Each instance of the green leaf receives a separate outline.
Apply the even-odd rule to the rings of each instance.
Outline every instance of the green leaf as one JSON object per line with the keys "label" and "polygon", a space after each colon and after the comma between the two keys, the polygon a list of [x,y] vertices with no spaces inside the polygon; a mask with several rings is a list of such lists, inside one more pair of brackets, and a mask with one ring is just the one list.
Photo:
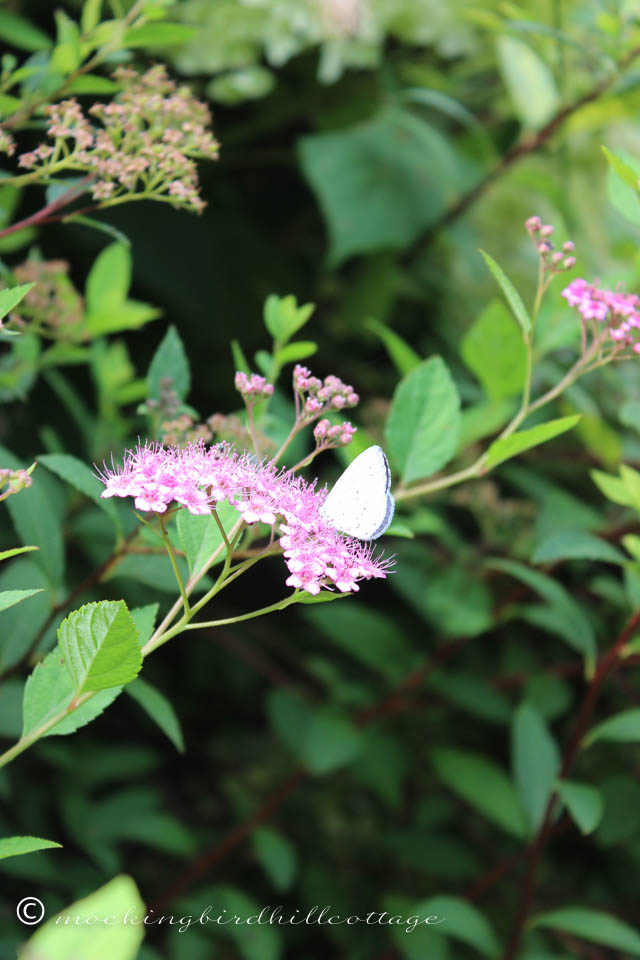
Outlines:
{"label": "green leaf", "polygon": [[39,549],[35,546],[24,546],[22,547],[14,548],[3,551],[0,551],[0,562],[7,559],[20,554]]}
{"label": "green leaf", "polygon": [[35,284],[33,283],[28,283],[14,287],[0,290],[0,321],[16,307]]}
{"label": "green leaf", "polygon": [[143,709],[160,728],[174,745],[179,752],[183,753],[185,749],[183,737],[178,717],[173,706],[167,697],[146,681],[138,677],[126,686],[126,691]]}
{"label": "green leaf", "polygon": [[565,805],[570,815],[581,831],[585,835],[594,831],[600,822],[604,808],[602,796],[598,790],[588,785],[567,780],[560,780],[556,786],[557,793]]}
{"label": "green leaf", "polygon": [[503,35],[498,38],[498,60],[503,79],[518,117],[525,128],[532,130],[538,130],[548,122],[559,106],[559,97],[554,81],[552,72],[530,46],[508,35]]}
{"label": "green leaf", "polygon": [[93,311],[87,315],[85,323],[86,331],[94,338],[108,334],[125,330],[135,330],[161,315],[161,311],[148,304],[132,300],[125,300],[109,308]]}
{"label": "green leaf", "polygon": [[0,592],[0,611],[7,609],[36,594],[43,592],[42,588],[38,589],[14,590],[4,591]]}
{"label": "green leaf", "polygon": [[102,0],[85,0],[82,9],[80,23],[83,35],[88,33],[94,29],[100,21]]}
{"label": "green leaf", "polygon": [[[216,519],[211,515],[193,515],[185,508],[178,511],[176,523],[179,539],[188,561],[190,573],[198,572],[215,551],[224,543]],[[227,535],[241,514],[225,500],[217,504],[216,509],[218,517]],[[224,559],[224,551],[221,551],[220,560]]]}
{"label": "green leaf", "polygon": [[485,917],[476,907],[459,897],[449,896],[435,896],[421,902],[412,912],[413,916],[443,918],[445,922],[438,928],[438,934],[462,941],[487,956],[494,957],[500,953],[500,945],[491,926]]}
{"label": "green leaf", "polygon": [[275,731],[311,773],[320,775],[330,772],[353,761],[362,748],[363,734],[346,715],[331,707],[311,707],[297,696],[279,689],[271,694],[268,700],[268,714]]}
{"label": "green leaf", "polygon": [[523,452],[558,436],[574,427],[580,419],[580,415],[572,415],[544,423],[529,429],[520,431],[495,441],[490,446],[486,455],[486,468],[490,469],[505,461],[514,457]]}
{"label": "green leaf", "polygon": [[[60,646],[56,646],[41,663],[37,665],[27,680],[24,691],[23,708],[23,736],[28,736],[59,714],[64,714],[74,698],[74,688],[72,679],[66,667]],[[44,736],[70,734],[99,716],[121,691],[120,687],[102,691],[74,710],[46,732]]]}
{"label": "green leaf", "polygon": [[[9,497],[5,503],[17,534],[21,541],[26,544],[37,544],[39,548],[33,555],[33,561],[42,571],[51,585],[56,586],[63,582],[65,569],[64,541],[60,513],[60,506],[51,495],[51,478],[36,471],[33,476],[31,487],[21,491],[19,495]],[[24,465],[5,448],[0,445],[0,465],[12,469],[22,469]]]}
{"label": "green leaf", "polygon": [[564,530],[546,537],[535,549],[532,559],[532,564],[551,563],[559,560],[572,559],[585,559],[617,564],[623,564],[628,560],[621,552],[607,542],[585,531],[579,530]]}
{"label": "green leaf", "polygon": [[51,39],[39,29],[23,18],[6,10],[0,10],[0,38],[9,44],[23,50],[36,51],[49,48],[52,44]]}
{"label": "green leaf", "polygon": [[191,377],[188,359],[183,344],[176,327],[172,325],[168,329],[156,351],[150,365],[147,377],[148,381],[148,397],[155,399],[159,399],[161,395],[161,380],[171,380],[171,385],[180,400],[185,400],[191,385]]}
{"label": "green leaf", "polygon": [[296,297],[292,295],[282,297],[272,294],[266,298],[263,310],[263,316],[265,327],[275,341],[280,345],[286,344],[296,332],[308,322],[315,308],[315,304],[309,303],[298,306]]}
{"label": "green leaf", "polygon": [[38,462],[92,500],[111,518],[113,522],[117,524],[117,515],[112,501],[101,497],[104,487],[102,483],[94,476],[91,470],[87,465],[72,455],[53,453],[38,456]]}
{"label": "green leaf", "polygon": [[142,661],[137,630],[125,603],[121,600],[90,603],[71,613],[62,623],[58,631],[59,643],[72,678],[77,695],[89,691],[97,691],[126,684],[136,677],[142,665]]}
{"label": "green leaf", "polygon": [[525,382],[526,366],[526,348],[521,334],[511,315],[502,302],[493,300],[477,318],[461,341],[461,355],[467,367],[472,371],[483,386],[489,398],[493,400],[501,400],[521,393]]}
{"label": "green leaf", "polygon": [[133,27],[126,31],[123,42],[125,47],[134,49],[173,46],[182,45],[195,37],[197,31],[192,27],[178,23],[159,23],[148,23],[141,26]]}
{"label": "green leaf", "polygon": [[485,562],[488,567],[514,577],[524,583],[546,600],[552,614],[557,614],[556,619],[546,620],[542,617],[538,619],[536,613],[532,614],[535,608],[529,606],[522,609],[519,615],[524,616],[531,622],[538,622],[543,628],[558,632],[572,647],[583,654],[588,665],[592,665],[595,661],[596,650],[593,626],[581,607],[559,583],[541,572],[514,561],[503,559],[492,559]]}
{"label": "green leaf", "polygon": [[640,742],[640,708],[631,708],[612,716],[598,724],[584,737],[583,746],[587,747],[599,740],[618,742]]}
{"label": "green leaf", "polygon": [[139,642],[142,647],[150,638],[154,629],[159,607],[158,602],[141,607],[135,608],[130,611],[133,620],[139,635]]}
{"label": "green leaf", "polygon": [[317,351],[318,347],[317,343],[310,341],[297,341],[288,344],[278,351],[275,356],[275,361],[280,368],[289,363],[295,363],[314,355]]}
{"label": "green leaf", "polygon": [[529,703],[525,702],[518,707],[514,714],[512,728],[512,751],[514,778],[522,804],[528,816],[531,836],[535,835],[543,820],[546,809],[560,766],[560,757],[558,749],[543,720],[535,708]]}
{"label": "green leaf", "polygon": [[640,159],[623,150],[619,150],[616,155],[603,148],[609,162],[609,168],[607,172],[607,190],[609,199],[614,208],[630,222],[636,226],[640,226],[640,199],[638,183],[640,176]]}
{"label": "green leaf", "polygon": [[635,509],[640,511],[640,474],[632,468],[625,465],[620,467],[620,476],[616,477],[597,470],[591,471],[591,477],[603,494],[611,501],[626,506],[631,506]]}
{"label": "green leaf", "polygon": [[[17,960],[29,960],[36,957],[40,960],[68,960],[72,957],[89,957],[93,960],[136,960],[144,934],[144,925],[140,922],[123,923],[121,919],[127,916],[141,920],[145,915],[146,909],[134,881],[126,875],[120,875],[87,897],[75,902],[42,925],[20,950]],[[98,932],[93,921],[95,917],[103,918],[114,917],[119,918],[121,922],[108,924],[102,923]],[[64,919],[68,917],[72,919],[68,924]]]}
{"label": "green leaf", "polygon": [[252,842],[255,855],[274,887],[279,891],[287,891],[291,886],[297,870],[297,860],[295,849],[289,840],[282,834],[268,827],[260,827],[252,834]]}
{"label": "green leaf", "polygon": [[44,849],[61,848],[61,844],[48,840],[30,836],[14,836],[10,837],[0,838],[0,859],[23,855]]}
{"label": "green leaf", "polygon": [[537,915],[530,920],[531,926],[554,929],[577,936],[583,939],[629,953],[634,956],[640,956],[640,934],[633,928],[616,917],[602,911],[577,906],[567,907]]}
{"label": "green leaf", "polygon": [[84,74],[77,77],[65,86],[66,94],[76,95],[106,95],[116,93],[120,90],[120,86],[109,78],[94,74]]}
{"label": "green leaf", "polygon": [[518,292],[497,262],[485,251],[479,250],[482,256],[501,289],[513,313],[521,328],[524,338],[528,339],[531,333],[532,325],[528,312]]}
{"label": "green leaf", "polygon": [[460,402],[457,390],[446,365],[437,355],[422,363],[405,376],[396,388],[385,430],[386,445],[392,460],[400,471],[404,485],[429,476],[446,465],[457,449],[460,426]]}
{"label": "green leaf", "polygon": [[387,106],[370,120],[341,129],[304,136],[298,142],[299,157],[303,172],[315,193],[327,224],[330,241],[330,264],[334,266],[352,255],[405,247],[412,243],[444,211],[449,198],[465,186],[469,178],[468,167],[437,128],[416,117],[411,111]]}
{"label": "green leaf", "polygon": [[87,278],[86,287],[87,314],[98,314],[107,313],[112,310],[117,310],[126,299],[131,283],[132,263],[130,250],[124,244],[115,242],[111,244],[104,249],[96,259]]}
{"label": "green leaf", "polygon": [[477,810],[485,817],[515,837],[522,838],[527,834],[527,825],[525,815],[513,785],[503,770],[491,761],[478,754],[445,748],[437,748],[432,753],[432,761],[437,776],[447,787]]}
{"label": "green leaf", "polygon": [[385,347],[390,358],[399,374],[404,377],[421,363],[421,358],[405,340],[389,327],[376,319],[370,318],[364,322],[364,328],[369,330],[377,336]]}

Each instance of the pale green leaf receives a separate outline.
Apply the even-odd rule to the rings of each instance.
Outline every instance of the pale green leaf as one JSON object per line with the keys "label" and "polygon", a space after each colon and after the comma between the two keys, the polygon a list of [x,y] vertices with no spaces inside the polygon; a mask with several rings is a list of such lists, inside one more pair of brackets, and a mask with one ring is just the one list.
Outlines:
{"label": "pale green leaf", "polygon": [[479,250],[488,267],[501,289],[521,329],[526,340],[530,335],[532,327],[530,317],[520,295],[500,266],[489,254],[482,250]]}
{"label": "pale green leaf", "polygon": [[30,836],[14,836],[10,837],[0,838],[0,859],[23,855],[42,850],[63,847],[59,843],[48,840]]}
{"label": "pale green leaf", "polygon": [[35,284],[33,283],[28,283],[22,285],[6,289],[0,290],[0,321],[17,306],[28,292]]}
{"label": "pale green leaf", "polygon": [[640,742],[640,707],[628,709],[612,716],[596,725],[587,735],[584,740],[584,746],[588,746],[599,740],[618,742]]}
{"label": "pale green leaf", "polygon": [[0,592],[0,611],[7,609],[39,593],[43,592],[42,588],[39,589],[13,590],[4,591]]}
{"label": "pale green leaf", "polygon": [[385,430],[386,444],[393,464],[399,469],[404,485],[429,476],[446,465],[457,449],[460,426],[460,402],[457,390],[446,365],[438,355],[422,363],[407,374],[396,388]]}
{"label": "pale green leaf", "polygon": [[12,548],[4,551],[0,551],[0,561],[2,561],[26,552],[28,552],[39,549],[35,546],[22,546],[24,547]]}
{"label": "pale green leaf", "polygon": [[148,383],[148,397],[155,399],[159,399],[161,395],[161,382],[171,380],[171,386],[180,400],[185,400],[191,385],[191,377],[188,359],[181,339],[175,326],[170,326],[155,353],[150,365],[147,377]]}
{"label": "pale green leaf", "polygon": [[132,263],[130,250],[122,243],[112,243],[101,252],[95,261],[87,278],[86,289],[87,313],[99,314],[115,310],[125,301],[131,283]]}
{"label": "pale green leaf", "polygon": [[559,97],[551,70],[530,46],[508,35],[501,35],[498,40],[498,59],[501,72],[518,118],[526,129],[538,130],[548,122],[559,106]]}
{"label": "pale green leaf", "polygon": [[[46,921],[20,949],[17,960],[66,960],[89,957],[93,960],[136,960],[145,931],[143,923],[101,923],[99,932],[91,918],[117,917],[121,919],[127,916],[142,919],[145,915],[146,909],[134,881],[126,875],[119,875],[89,896],[77,901]],[[72,922],[65,922],[66,917],[72,917]]]}
{"label": "pale green leaf", "polygon": [[141,668],[142,662],[137,630],[124,601],[103,601],[96,603],[90,603],[71,613],[62,623],[58,631],[59,644],[74,683],[76,694],[89,691],[97,691],[123,685],[134,679]]}
{"label": "pale green leaf", "polygon": [[510,459],[529,449],[533,448],[558,436],[574,427],[580,419],[580,415],[573,415],[548,422],[526,430],[519,431],[503,438],[499,438],[490,445],[486,455],[486,468],[490,469],[505,461]]}
{"label": "pale green leaf", "polygon": [[461,355],[467,367],[472,371],[483,386],[489,398],[499,400],[510,397],[522,392],[525,379],[526,365],[526,348],[521,334],[511,315],[502,302],[493,300],[479,315],[461,341]]}

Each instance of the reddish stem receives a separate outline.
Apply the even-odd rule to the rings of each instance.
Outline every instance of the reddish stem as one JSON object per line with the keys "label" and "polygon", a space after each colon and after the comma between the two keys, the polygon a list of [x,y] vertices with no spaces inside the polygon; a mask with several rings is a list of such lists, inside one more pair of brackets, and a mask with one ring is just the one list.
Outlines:
{"label": "reddish stem", "polygon": [[13,233],[28,227],[46,222],[51,222],[47,219],[57,211],[66,206],[74,200],[84,192],[84,187],[93,179],[93,175],[87,175],[84,179],[67,190],[55,200],[45,206],[35,213],[7,227],[0,231],[0,239]]}

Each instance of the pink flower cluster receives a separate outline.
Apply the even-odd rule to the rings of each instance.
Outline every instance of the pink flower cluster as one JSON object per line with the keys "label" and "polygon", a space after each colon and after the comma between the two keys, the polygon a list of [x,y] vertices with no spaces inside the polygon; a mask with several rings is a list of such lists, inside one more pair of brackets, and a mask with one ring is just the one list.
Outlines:
{"label": "pink flower cluster", "polygon": [[290,575],[286,581],[287,585],[316,595],[323,588],[336,588],[342,592],[357,591],[360,579],[385,578],[390,562],[373,555],[371,546],[343,536],[321,517],[320,508],[326,497],[326,490],[316,491],[313,485],[270,464],[258,463],[248,455],[234,452],[228,445],[221,443],[208,448],[202,443],[194,443],[182,449],[154,444],[141,445],[125,454],[123,465],[104,469],[99,476],[105,486],[102,497],[134,497],[137,509],[162,513],[174,502],[185,507],[193,514],[210,514],[218,502],[225,500],[234,505],[248,525],[257,522],[279,526],[280,543]]}
{"label": "pink flower cluster", "polygon": [[49,120],[47,133],[56,145],[42,144],[32,151],[21,155],[19,165],[32,170],[41,162],[45,173],[48,166],[85,172],[96,177],[92,190],[93,199],[105,202],[130,194],[165,200],[198,212],[206,205],[198,194],[197,158],[215,159],[218,155],[218,144],[209,129],[211,118],[207,105],[195,99],[187,86],[178,87],[167,75],[165,68],[159,64],[141,75],[129,68],[119,67],[114,74],[122,89],[117,98],[109,103],[95,103],[88,112],[103,125],[97,129],[74,98],[44,108]]}
{"label": "pink flower cluster", "polygon": [[348,421],[335,425],[331,425],[330,421],[326,418],[319,421],[315,427],[313,433],[318,449],[326,450],[331,447],[344,446],[350,444],[357,429]]}
{"label": "pink flower cluster", "polygon": [[235,387],[241,394],[246,401],[253,402],[271,396],[274,391],[274,385],[267,382],[266,378],[257,374],[248,375],[241,371],[235,373]]}
{"label": "pink flower cluster", "polygon": [[596,320],[608,326],[610,338],[617,344],[624,346],[631,346],[634,352],[640,353],[640,298],[636,295],[603,289],[579,277],[563,290],[562,295],[573,308],[574,306],[585,320]]}

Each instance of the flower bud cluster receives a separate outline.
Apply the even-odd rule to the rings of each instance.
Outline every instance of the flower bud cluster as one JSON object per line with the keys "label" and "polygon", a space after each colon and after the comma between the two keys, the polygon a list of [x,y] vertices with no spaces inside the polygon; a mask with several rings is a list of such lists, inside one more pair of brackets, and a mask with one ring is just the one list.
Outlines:
{"label": "flower bud cluster", "polygon": [[30,324],[35,331],[53,339],[77,342],[82,339],[85,313],[84,299],[74,286],[69,276],[69,264],[62,260],[43,261],[31,259],[13,269],[13,277],[18,284],[34,283],[17,308],[9,316],[10,324],[17,327],[24,327]]}
{"label": "flower bud cluster", "polygon": [[268,383],[265,377],[255,374],[248,375],[241,371],[235,373],[235,387],[242,396],[246,403],[254,403],[261,399],[267,398],[273,395],[274,389],[273,384]]}
{"label": "flower bud cluster", "polygon": [[313,432],[318,452],[331,448],[347,445],[351,443],[357,428],[347,421],[336,425],[332,425],[329,420],[325,418],[319,421],[316,425]]}
{"label": "flower bud cluster", "polygon": [[352,386],[345,384],[338,377],[331,375],[327,376],[323,381],[312,375],[309,369],[300,365],[296,365],[293,374],[293,385],[297,403],[297,408],[303,420],[313,420],[330,412],[334,412],[353,407],[359,403],[359,396],[354,391]]}
{"label": "flower bud cluster", "polygon": [[574,268],[577,259],[572,255],[576,245],[571,241],[567,241],[563,244],[560,250],[556,250],[551,239],[555,228],[550,224],[543,224],[540,216],[530,216],[525,223],[526,229],[536,245],[539,254],[546,269],[555,274]]}

